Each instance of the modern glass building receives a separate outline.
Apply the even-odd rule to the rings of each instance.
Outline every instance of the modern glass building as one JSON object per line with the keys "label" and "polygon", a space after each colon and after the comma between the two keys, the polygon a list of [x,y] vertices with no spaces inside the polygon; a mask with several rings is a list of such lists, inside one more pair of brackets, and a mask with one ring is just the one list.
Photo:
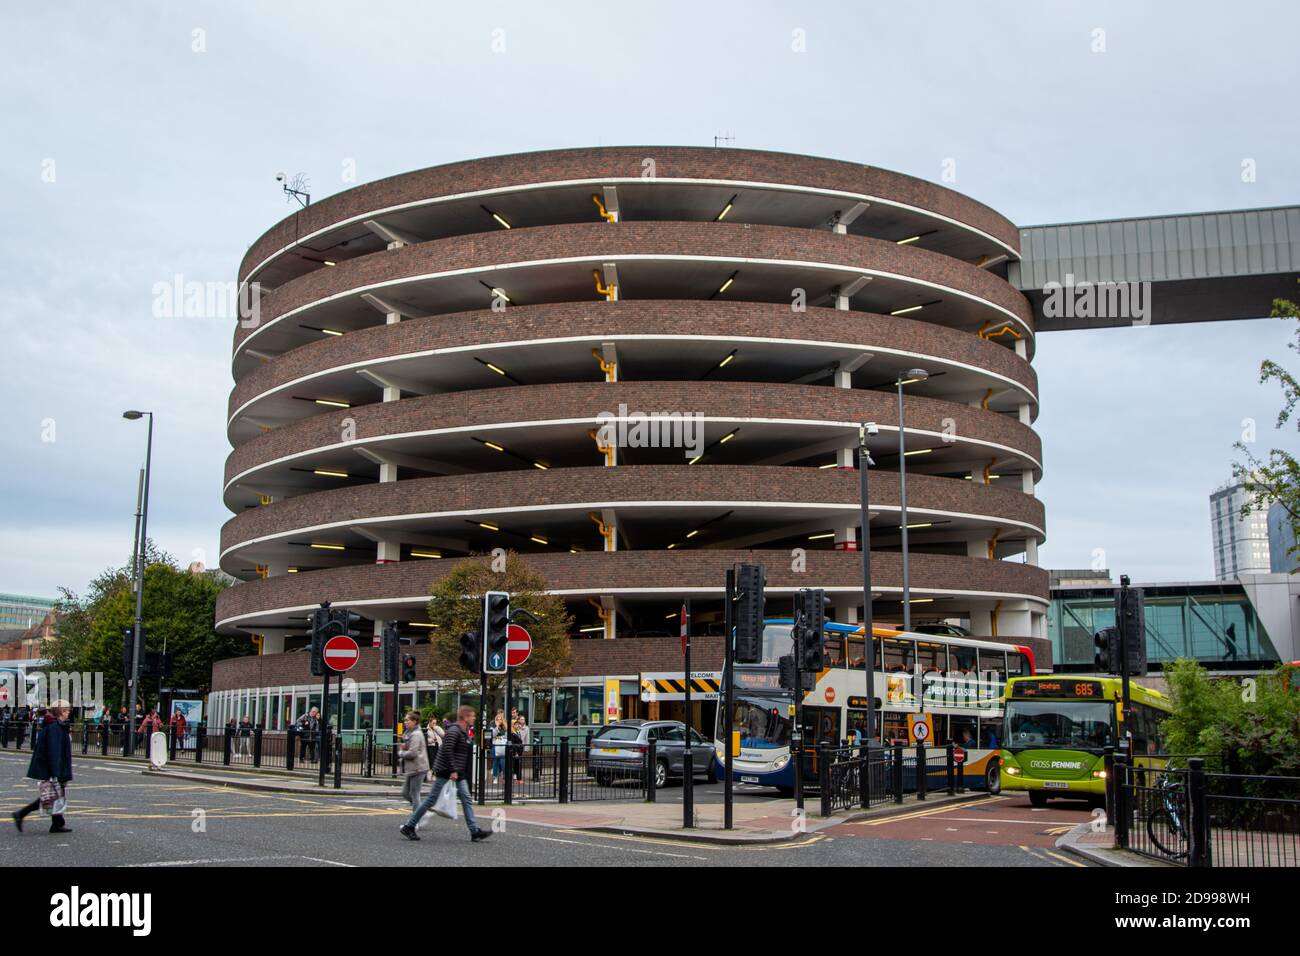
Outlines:
{"label": "modern glass building", "polygon": [[[1295,604],[1296,597],[1281,603],[1282,614],[1271,600],[1263,611],[1257,605],[1260,584],[1280,584],[1292,593],[1291,582],[1269,580],[1280,576],[1269,575],[1230,582],[1180,583],[1141,585],[1145,596],[1145,620],[1148,660],[1153,670],[1180,657],[1195,658],[1212,669],[1255,670],[1271,667],[1284,657],[1294,659],[1292,613],[1284,613]],[[1049,637],[1052,643],[1055,671],[1092,670],[1094,657],[1093,633],[1115,623],[1115,594],[1118,589],[1115,585],[1095,587],[1061,587],[1052,589],[1048,618]]]}
{"label": "modern glass building", "polygon": [[0,630],[20,629],[25,630],[41,622],[52,609],[56,599],[0,593]]}

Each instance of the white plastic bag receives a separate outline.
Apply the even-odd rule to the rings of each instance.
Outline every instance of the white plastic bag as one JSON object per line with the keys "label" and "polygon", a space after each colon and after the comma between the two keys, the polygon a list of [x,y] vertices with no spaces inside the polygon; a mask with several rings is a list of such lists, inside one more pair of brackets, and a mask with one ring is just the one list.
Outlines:
{"label": "white plastic bag", "polygon": [[457,789],[455,781],[447,780],[443,785],[440,793],[432,809],[436,814],[447,819],[454,820],[458,819],[458,802]]}

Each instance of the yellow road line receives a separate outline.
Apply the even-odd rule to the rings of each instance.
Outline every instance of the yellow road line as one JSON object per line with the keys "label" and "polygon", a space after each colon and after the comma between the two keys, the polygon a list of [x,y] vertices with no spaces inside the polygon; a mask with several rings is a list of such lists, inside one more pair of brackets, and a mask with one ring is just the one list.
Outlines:
{"label": "yellow road line", "polygon": [[[859,825],[878,826],[896,822],[919,818],[957,810],[961,805],[946,804],[918,811],[890,816],[875,820],[850,821],[848,825]],[[1005,798],[997,797],[988,799],[988,803],[997,802]]]}
{"label": "yellow road line", "polygon": [[1051,850],[1044,850],[1048,855],[1060,860],[1067,864],[1078,867],[1086,867],[1086,864],[1080,861],[1068,857]]}

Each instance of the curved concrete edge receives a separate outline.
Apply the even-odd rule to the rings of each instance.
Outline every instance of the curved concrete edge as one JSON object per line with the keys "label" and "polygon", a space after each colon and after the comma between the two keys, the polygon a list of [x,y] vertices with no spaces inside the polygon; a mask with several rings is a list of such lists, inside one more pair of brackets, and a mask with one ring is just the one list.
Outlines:
{"label": "curved concrete edge", "polygon": [[986,799],[990,795],[982,791],[973,791],[952,796],[939,795],[923,804],[913,799],[902,804],[893,804],[866,810],[857,810],[840,816],[808,818],[806,830],[763,834],[748,834],[711,828],[671,829],[604,824],[587,826],[569,825],[568,829],[631,836],[648,837],[686,842],[702,842],[726,845],[759,845],[795,842],[813,836],[830,827],[866,819],[881,820],[917,812],[918,808],[926,809],[938,806],[954,805]]}
{"label": "curved concrete edge", "polygon": [[1109,867],[1144,867],[1167,868],[1172,865],[1143,857],[1129,851],[1105,846],[1090,846],[1079,842],[1082,838],[1093,832],[1093,822],[1085,822],[1075,827],[1056,841],[1056,848],[1097,865]]}

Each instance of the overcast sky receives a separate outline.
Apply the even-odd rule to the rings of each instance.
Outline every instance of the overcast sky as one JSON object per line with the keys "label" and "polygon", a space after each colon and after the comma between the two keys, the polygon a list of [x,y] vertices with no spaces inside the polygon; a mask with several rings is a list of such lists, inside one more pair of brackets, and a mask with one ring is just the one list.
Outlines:
{"label": "overcast sky", "polygon": [[[119,417],[130,406],[157,412],[150,536],[180,559],[215,564],[220,525],[230,516],[221,504],[232,321],[153,317],[155,282],[232,280],[244,250],[288,212],[274,174],[304,172],[315,200],[347,188],[342,172],[354,162],[357,182],[466,158],[558,147],[635,144],[712,145],[715,134],[735,135],[734,146],[814,154],[879,166],[939,182],[945,160],[955,161],[956,187],[1022,225],[1300,203],[1300,127],[1295,123],[1297,4],[797,2],[485,3],[102,3],[5,4],[0,16],[0,333],[4,351],[0,445],[0,591],[53,596],[60,584],[81,590],[100,568],[126,561],[131,545],[137,471],[143,460],[146,424]],[[1290,324],[1265,321],[1043,334],[1038,343],[1048,540],[1039,557],[1046,567],[1089,567],[1099,547],[1110,569],[1147,581],[1212,578],[1208,493],[1228,476],[1243,418],[1259,421],[1261,450],[1275,438],[1276,390],[1256,384],[1262,357],[1289,358]],[[1242,182],[1242,160],[1255,160],[1257,181]],[[801,29],[807,51],[791,49]]]}

